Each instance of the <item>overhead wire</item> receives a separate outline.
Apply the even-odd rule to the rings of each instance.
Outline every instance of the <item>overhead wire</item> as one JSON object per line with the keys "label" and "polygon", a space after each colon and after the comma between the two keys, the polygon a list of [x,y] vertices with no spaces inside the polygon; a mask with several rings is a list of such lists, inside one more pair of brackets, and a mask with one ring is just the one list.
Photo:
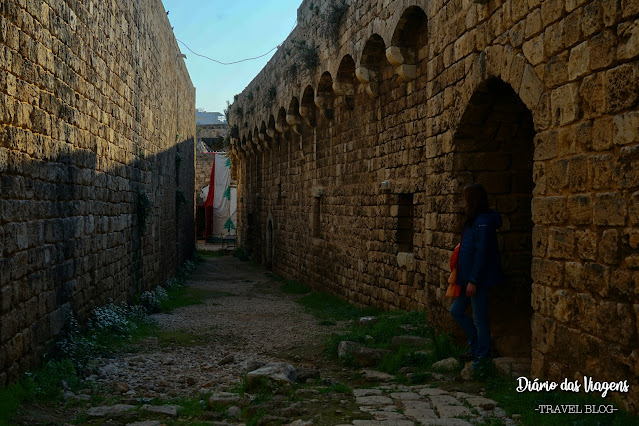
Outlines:
{"label": "overhead wire", "polygon": [[[269,54],[280,47],[281,43],[271,49],[267,52],[261,55],[230,62],[223,62],[198,53],[194,51],[184,42],[176,38],[176,40],[187,48],[190,52],[199,57],[204,58],[222,65],[231,65],[253,60],[259,59]],[[288,38],[295,28],[297,24],[297,19],[293,25],[289,33],[285,39]]]}

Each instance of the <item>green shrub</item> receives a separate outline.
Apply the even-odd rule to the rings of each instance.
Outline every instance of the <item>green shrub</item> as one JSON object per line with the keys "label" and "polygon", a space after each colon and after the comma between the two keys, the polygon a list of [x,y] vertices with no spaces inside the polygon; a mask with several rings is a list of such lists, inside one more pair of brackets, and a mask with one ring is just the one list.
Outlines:
{"label": "green shrub", "polygon": [[248,261],[250,257],[249,256],[248,252],[242,247],[239,246],[235,248],[232,255],[242,261]]}

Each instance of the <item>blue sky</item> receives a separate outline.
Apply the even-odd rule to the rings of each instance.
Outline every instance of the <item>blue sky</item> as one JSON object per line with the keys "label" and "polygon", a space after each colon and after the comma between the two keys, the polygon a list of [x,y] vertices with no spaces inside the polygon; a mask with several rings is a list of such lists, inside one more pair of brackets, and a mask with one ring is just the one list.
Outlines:
{"label": "blue sky", "polygon": [[[165,9],[169,11],[169,19],[173,27],[176,38],[187,44],[193,51],[224,62],[228,62],[261,55],[283,42],[295,24],[297,11],[302,0],[163,0]],[[238,64],[225,66],[194,55],[183,44],[178,43],[183,53],[187,55],[186,64],[196,90],[196,106],[211,112],[222,112],[228,100],[232,102],[234,94],[240,93],[265,65],[275,51],[263,58]]]}

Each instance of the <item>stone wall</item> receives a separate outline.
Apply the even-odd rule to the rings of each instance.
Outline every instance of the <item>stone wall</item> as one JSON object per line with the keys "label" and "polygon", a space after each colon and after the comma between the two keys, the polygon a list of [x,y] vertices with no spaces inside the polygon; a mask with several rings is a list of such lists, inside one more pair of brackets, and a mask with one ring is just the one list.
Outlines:
{"label": "stone wall", "polygon": [[[195,92],[160,0],[142,0],[134,2],[58,0],[32,1],[7,0],[0,3],[0,265],[0,386],[37,364],[48,341],[59,333],[69,309],[85,320],[93,308],[112,299],[116,302],[131,300],[134,293],[157,286],[175,273],[176,267],[192,254],[194,243],[194,180]],[[143,228],[137,210],[138,202],[146,197],[154,204]],[[185,193],[186,203],[176,200],[178,189]]]}
{"label": "stone wall", "polygon": [[214,153],[208,153],[198,152],[196,155],[195,187],[195,194],[197,201],[197,205],[201,205],[205,200],[199,199],[202,189],[210,184],[210,180],[212,168],[215,157]]}
{"label": "stone wall", "polygon": [[505,223],[499,234],[508,281],[492,295],[493,346],[501,355],[530,356],[533,376],[557,379],[592,376],[599,380],[629,380],[631,394],[622,396],[630,409],[639,409],[639,354],[637,329],[639,320],[639,177],[636,170],[639,148],[639,7],[634,0],[591,0],[549,1],[492,0],[483,5],[467,0],[352,0],[341,21],[329,12],[329,0],[304,1],[298,10],[298,26],[232,107],[231,123],[240,129],[232,147],[239,188],[239,242],[280,275],[297,278],[361,304],[387,308],[426,309],[430,319],[443,330],[457,330],[447,311],[451,301],[444,299],[450,252],[459,240],[462,221],[461,188],[470,182],[481,182],[489,189],[491,204],[501,212]]}

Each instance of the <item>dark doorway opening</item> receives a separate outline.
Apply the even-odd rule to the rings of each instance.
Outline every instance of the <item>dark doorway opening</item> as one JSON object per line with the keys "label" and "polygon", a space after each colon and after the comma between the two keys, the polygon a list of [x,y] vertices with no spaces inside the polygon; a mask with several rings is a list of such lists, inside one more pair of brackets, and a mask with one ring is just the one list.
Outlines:
{"label": "dark doorway opening", "polygon": [[[492,345],[501,356],[531,356],[532,281],[531,276],[532,252],[532,223],[531,205],[533,185],[533,171],[534,127],[531,113],[510,85],[498,79],[490,79],[473,94],[463,115],[454,141],[455,151],[455,171],[463,176],[463,181],[481,183],[488,190],[490,205],[501,213],[504,225],[498,233],[505,277],[505,283],[495,287],[490,296],[489,315],[491,323]],[[458,197],[461,203],[461,193]]]}

